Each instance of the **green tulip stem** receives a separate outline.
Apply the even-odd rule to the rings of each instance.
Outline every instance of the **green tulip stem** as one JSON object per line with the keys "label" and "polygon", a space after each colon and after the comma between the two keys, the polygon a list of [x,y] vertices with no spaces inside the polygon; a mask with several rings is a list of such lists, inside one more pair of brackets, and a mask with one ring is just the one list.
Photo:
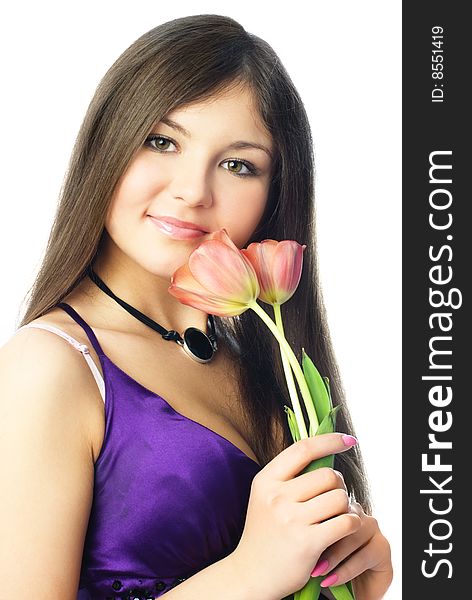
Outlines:
{"label": "green tulip stem", "polygon": [[[289,360],[285,352],[279,344],[279,347],[285,376],[291,400],[292,406],[296,406],[299,402],[298,397],[298,393],[295,384],[292,371]],[[271,304],[273,305],[276,320],[276,324],[281,334],[285,337],[284,334],[282,319],[281,318],[280,305]]]}
{"label": "green tulip stem", "polygon": [[[313,405],[310,392],[300,365],[293,351],[284,336],[279,329],[276,324],[257,302],[255,301],[247,305],[261,318],[271,331],[276,338],[289,361],[301,392],[310,420],[313,425],[313,431],[316,431],[319,425],[318,420]],[[308,437],[308,434],[300,404],[297,396],[295,394],[295,403],[293,407],[301,439]]]}
{"label": "green tulip stem", "polygon": [[[309,420],[312,425],[312,431],[315,432],[317,431],[319,425],[319,421],[317,415],[314,405],[314,401],[311,396],[309,389],[308,388],[306,393],[302,394]],[[281,305],[277,303],[272,305],[274,309],[275,319],[276,324],[279,330],[285,338],[281,310]],[[303,382],[307,388],[306,380],[302,370]],[[291,376],[293,382],[292,373],[290,373],[290,378]],[[297,360],[297,365],[299,364]]]}

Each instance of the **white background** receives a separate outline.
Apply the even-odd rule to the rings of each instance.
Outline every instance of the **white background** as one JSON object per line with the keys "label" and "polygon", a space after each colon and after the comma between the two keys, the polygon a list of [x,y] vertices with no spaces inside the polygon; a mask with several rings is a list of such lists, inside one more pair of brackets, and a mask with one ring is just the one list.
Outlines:
{"label": "white background", "polygon": [[3,90],[0,100],[2,123],[1,163],[2,167],[0,243],[2,286],[0,321],[0,346],[14,333],[23,298],[32,282],[49,234],[59,190],[77,131],[99,80],[124,49],[145,32],[164,21],[189,14],[214,13],[230,15],[247,29],[270,43],[280,57],[300,93],[309,116],[315,144],[317,212],[321,279],[331,332],[357,434],[371,482],[375,515],[392,548],[395,578],[385,600],[397,600],[401,595],[401,224],[401,2],[361,1],[268,3],[241,0],[236,3],[175,1],[168,3],[141,0],[102,2],[17,2],[2,12],[0,35]]}

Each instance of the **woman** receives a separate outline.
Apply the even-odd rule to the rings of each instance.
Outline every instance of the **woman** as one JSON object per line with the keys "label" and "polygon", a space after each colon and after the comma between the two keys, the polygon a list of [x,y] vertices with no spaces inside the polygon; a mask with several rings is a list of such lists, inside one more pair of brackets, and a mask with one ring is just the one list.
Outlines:
{"label": "woman", "polygon": [[[91,103],[76,142],[46,252],[19,329],[0,352],[2,413],[7,415],[0,450],[5,452],[20,436],[22,443],[2,480],[10,492],[0,513],[8,542],[0,568],[3,590],[34,589],[36,598],[88,598],[223,598],[280,599],[298,590],[314,575],[327,575],[326,586],[353,580],[357,600],[382,598],[392,579],[390,548],[371,513],[367,481],[343,394],[326,322],[316,268],[312,143],[308,121],[296,89],[271,47],[226,16],[200,15],[170,21],[147,32],[123,53],[103,78]],[[224,228],[239,249],[262,239],[293,239],[305,244],[303,275],[296,293],[284,307],[284,325],[292,348],[304,348],[331,382],[334,405],[343,404],[337,420],[338,432],[292,444],[283,407],[290,403],[276,341],[252,310],[232,318],[217,318],[178,302],[168,291],[171,275],[212,232]],[[199,345],[181,346],[182,334],[192,326],[210,337],[209,355],[203,356]],[[335,453],[335,467],[297,476],[312,459]]]}

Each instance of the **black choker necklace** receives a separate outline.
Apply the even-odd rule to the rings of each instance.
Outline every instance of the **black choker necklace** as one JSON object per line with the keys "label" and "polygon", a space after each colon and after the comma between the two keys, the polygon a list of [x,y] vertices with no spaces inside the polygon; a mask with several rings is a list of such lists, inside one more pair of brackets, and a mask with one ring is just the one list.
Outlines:
{"label": "black choker necklace", "polygon": [[213,315],[208,315],[209,326],[211,333],[208,335],[200,329],[194,327],[190,327],[185,330],[183,337],[175,330],[167,330],[159,324],[135,308],[116,296],[94,271],[91,265],[87,269],[87,273],[91,280],[103,291],[117,302],[128,312],[137,319],[146,325],[159,332],[165,340],[174,341],[181,346],[188,355],[197,362],[204,363],[211,361],[217,349],[217,342]]}

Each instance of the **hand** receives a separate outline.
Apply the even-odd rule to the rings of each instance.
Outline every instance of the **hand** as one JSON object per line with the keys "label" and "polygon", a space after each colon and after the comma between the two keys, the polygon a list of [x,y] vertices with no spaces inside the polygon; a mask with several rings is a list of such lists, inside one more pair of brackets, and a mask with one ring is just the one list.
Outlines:
{"label": "hand", "polygon": [[391,560],[391,550],[388,542],[381,532],[377,521],[374,517],[366,515],[361,505],[357,502],[350,502],[350,511],[358,515],[361,521],[361,527],[352,534],[345,537],[328,548],[319,558],[318,566],[324,561],[328,563],[324,569],[316,571],[316,575],[337,576],[336,580],[325,578],[327,586],[338,585],[352,580],[353,590],[357,600],[381,600],[393,580],[393,570]]}
{"label": "hand", "polygon": [[328,433],[300,440],[286,448],[264,467],[253,479],[244,530],[238,545],[231,556],[239,581],[247,587],[248,597],[263,600],[278,600],[301,589],[309,580],[312,569],[323,551],[346,536],[353,535],[361,526],[361,518],[355,513],[349,513],[349,501],[342,476],[332,469],[322,468],[306,473],[300,474],[309,463],[316,459],[348,450],[351,446],[344,445],[342,433]]}

